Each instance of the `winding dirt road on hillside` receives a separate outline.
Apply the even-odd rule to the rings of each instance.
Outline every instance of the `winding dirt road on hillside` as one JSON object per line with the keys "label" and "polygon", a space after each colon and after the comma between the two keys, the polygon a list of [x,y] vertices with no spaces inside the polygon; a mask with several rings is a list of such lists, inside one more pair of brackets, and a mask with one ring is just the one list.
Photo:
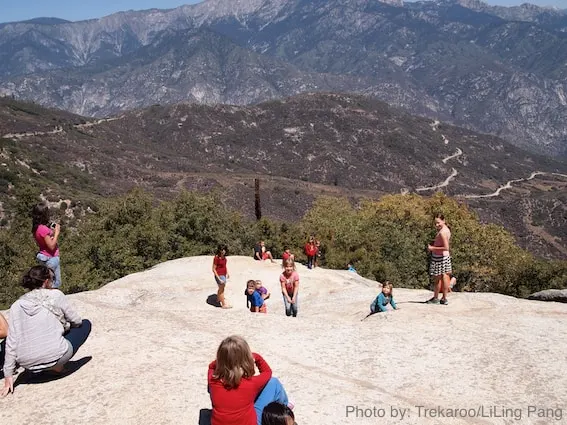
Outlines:
{"label": "winding dirt road on hillside", "polygon": [[[57,126],[52,130],[43,132],[37,131],[33,132],[11,133],[6,134],[1,137],[6,139],[10,138],[15,139],[19,139],[27,137],[50,135],[61,133],[64,131],[63,126]],[[83,129],[88,128],[108,122],[119,120],[123,118],[121,115],[120,117],[116,117],[96,120],[96,121],[89,122],[82,124],[77,124],[73,125],[73,128],[78,129]]]}
{"label": "winding dirt road on hillside", "polygon": [[[539,175],[552,175],[567,178],[567,174],[553,173],[549,173],[538,171],[534,171],[529,177],[525,178],[513,179],[501,186],[492,193],[479,195],[475,194],[464,194],[455,196],[468,199],[490,198],[499,196],[504,189],[511,189],[513,184],[528,181],[533,179]],[[6,138],[21,139],[27,137],[44,136],[62,133],[64,130],[62,126],[56,126],[53,130],[42,132],[36,131],[32,132],[12,133],[5,134],[0,138]],[[178,176],[179,180],[175,185],[178,190],[183,188],[189,177],[205,177],[208,173],[171,173],[159,172],[164,177],[171,177]],[[419,187],[414,190],[417,192],[423,192],[432,191],[446,187],[459,175],[458,171],[453,167],[451,173],[443,182],[436,185]],[[81,130],[105,123],[123,119],[124,116],[100,119],[82,124],[74,124],[73,128]],[[455,153],[442,159],[444,164],[463,155],[463,150],[457,147]],[[288,182],[292,180],[287,178],[274,176],[261,176],[265,180],[280,180]],[[231,180],[238,178],[244,179],[257,178],[258,176],[252,174],[246,175],[231,175]],[[309,183],[309,186],[317,189],[329,191],[328,185]],[[433,131],[437,131],[441,121],[436,120],[430,124]],[[446,146],[450,142],[445,135],[441,134],[442,141]],[[357,192],[363,192],[368,194],[377,192],[372,190],[357,190]],[[215,173],[210,174],[217,180],[219,176]],[[402,193],[409,193],[409,189],[402,189]],[[343,192],[342,190],[335,188],[335,193]]]}
{"label": "winding dirt road on hillside", "polygon": [[[432,191],[448,186],[451,181],[458,175],[458,171],[453,167],[451,174],[442,182],[436,185],[432,186],[424,187],[420,187],[415,189],[416,192]],[[449,160],[457,158],[463,154],[463,151],[458,147],[455,153],[442,159],[442,163],[446,164]],[[440,122],[436,120],[434,123],[430,124],[433,130],[436,131]],[[444,144],[449,144],[449,140],[447,139],[445,135],[441,134],[442,139]]]}
{"label": "winding dirt road on hillside", "polygon": [[558,173],[552,173],[537,171],[532,172],[530,176],[526,178],[515,179],[508,181],[505,185],[501,186],[494,192],[489,194],[479,195],[457,195],[457,196],[469,199],[489,198],[499,196],[502,190],[508,189],[512,189],[512,184],[531,180],[540,175],[552,175],[567,178],[567,175]]}
{"label": "winding dirt road on hillside", "polygon": [[430,191],[438,189],[444,187],[448,186],[451,180],[452,180],[458,175],[458,171],[454,168],[452,168],[452,172],[450,176],[449,176],[441,183],[437,185],[429,187],[422,187],[414,189],[418,192],[429,191]]}
{"label": "winding dirt road on hillside", "polygon": [[448,163],[446,162],[452,159],[456,158],[462,155],[463,153],[463,151],[459,148],[458,147],[455,153],[455,154],[448,156],[443,159],[442,160],[443,163]]}

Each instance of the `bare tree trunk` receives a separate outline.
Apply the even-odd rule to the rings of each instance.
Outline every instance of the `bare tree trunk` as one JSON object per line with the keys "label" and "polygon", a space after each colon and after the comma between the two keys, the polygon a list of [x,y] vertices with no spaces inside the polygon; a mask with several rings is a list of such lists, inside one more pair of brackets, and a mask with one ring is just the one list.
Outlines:
{"label": "bare tree trunk", "polygon": [[260,197],[260,181],[257,177],[255,180],[255,213],[257,220],[260,220],[262,216],[261,210]]}

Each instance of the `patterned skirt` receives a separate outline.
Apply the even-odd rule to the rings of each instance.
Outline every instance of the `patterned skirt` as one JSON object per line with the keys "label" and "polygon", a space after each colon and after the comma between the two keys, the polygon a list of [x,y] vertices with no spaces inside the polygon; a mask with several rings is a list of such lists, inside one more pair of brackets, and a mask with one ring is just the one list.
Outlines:
{"label": "patterned skirt", "polygon": [[442,256],[444,255],[432,255],[430,265],[429,274],[432,276],[439,276],[444,274],[448,274],[452,273],[452,266],[451,259],[450,255]]}

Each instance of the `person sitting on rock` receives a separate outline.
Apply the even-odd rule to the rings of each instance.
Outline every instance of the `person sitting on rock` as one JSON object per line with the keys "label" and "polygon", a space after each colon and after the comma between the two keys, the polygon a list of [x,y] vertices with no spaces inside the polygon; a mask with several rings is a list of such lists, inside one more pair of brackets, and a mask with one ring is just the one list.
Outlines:
{"label": "person sitting on rock", "polygon": [[289,405],[285,405],[281,403],[276,402],[272,402],[267,405],[262,412],[262,416],[261,425],[295,425],[295,417],[291,407]]}
{"label": "person sitting on rock", "polygon": [[254,248],[254,259],[260,261],[266,260],[268,259],[273,263],[275,262],[273,258],[272,254],[270,251],[266,250],[265,243],[262,239]]}
{"label": "person sitting on rock", "polygon": [[255,280],[250,280],[247,282],[247,286],[245,294],[247,297],[247,307],[249,307],[251,312],[262,313],[267,313],[267,308],[264,299],[261,294],[256,288],[257,284]]}
{"label": "person sitting on rock", "polygon": [[294,253],[293,255],[291,252],[289,246],[284,246],[284,251],[282,255],[282,264],[289,258],[294,261],[295,259]]}
{"label": "person sitting on rock", "polygon": [[390,305],[395,310],[398,308],[394,300],[393,295],[393,286],[390,282],[386,281],[382,286],[382,290],[370,306],[371,313],[387,312],[387,306]]}
{"label": "person sitting on rock", "polygon": [[[281,383],[277,378],[273,377],[271,368],[261,355],[252,352],[247,342],[241,336],[233,335],[224,339],[218,348],[215,361],[210,364],[208,370],[208,387],[212,404],[211,425],[261,425],[262,413],[266,405],[275,401],[285,405],[289,403],[288,397]],[[255,365],[258,369],[260,374],[256,375]]]}
{"label": "person sitting on rock", "polygon": [[21,285],[29,291],[12,304],[10,311],[9,329],[6,341],[6,350],[4,368],[4,386],[0,392],[1,397],[13,392],[13,375],[17,364],[34,373],[49,371],[59,374],[64,372],[66,363],[73,357],[89,336],[91,329],[91,322],[87,320],[82,320],[69,303],[65,295],[59,289],[52,289],[54,278],[53,273],[47,266],[39,265],[31,268],[24,276]]}

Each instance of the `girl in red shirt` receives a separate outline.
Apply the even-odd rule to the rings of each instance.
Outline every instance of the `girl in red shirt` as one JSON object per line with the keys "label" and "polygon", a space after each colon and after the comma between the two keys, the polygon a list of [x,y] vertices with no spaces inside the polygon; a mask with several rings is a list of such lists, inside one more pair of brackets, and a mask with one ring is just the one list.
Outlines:
{"label": "girl in red shirt", "polygon": [[[287,405],[289,402],[283,386],[277,378],[272,377],[272,370],[263,358],[258,353],[252,353],[248,344],[242,337],[234,335],[226,338],[221,343],[217,351],[216,360],[209,365],[208,374],[208,383],[212,406],[212,412],[211,425],[261,425],[262,412],[265,406],[274,401]],[[259,371],[259,375],[255,375],[255,364]]]}
{"label": "girl in red shirt", "polygon": [[311,270],[314,266],[315,258],[317,254],[317,248],[315,244],[315,240],[313,236],[311,236],[306,244],[304,248],[304,251],[307,257],[307,268]]}
{"label": "girl in red shirt", "polygon": [[217,294],[217,299],[221,307],[227,309],[232,307],[226,302],[224,294],[226,283],[229,276],[227,265],[227,260],[226,256],[228,252],[226,245],[219,245],[217,252],[213,260],[212,270],[218,287]]}

